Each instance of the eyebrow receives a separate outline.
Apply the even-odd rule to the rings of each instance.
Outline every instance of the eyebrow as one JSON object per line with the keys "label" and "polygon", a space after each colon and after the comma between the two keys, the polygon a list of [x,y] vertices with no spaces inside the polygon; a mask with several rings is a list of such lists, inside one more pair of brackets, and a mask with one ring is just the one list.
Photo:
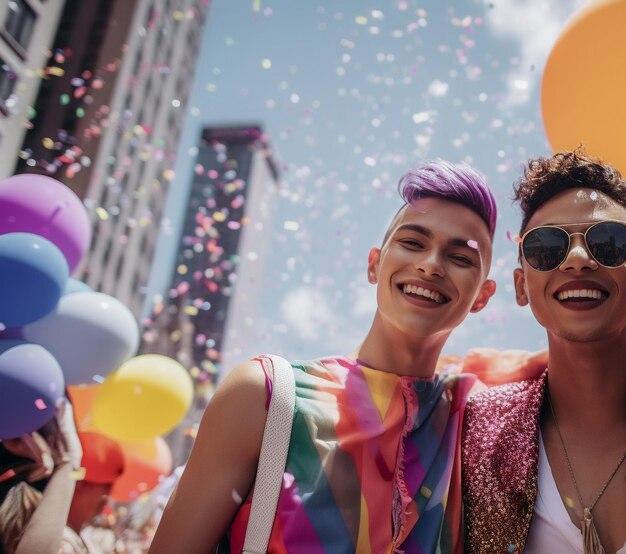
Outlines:
{"label": "eyebrow", "polygon": [[[416,224],[407,223],[400,226],[396,230],[394,234],[400,231],[412,231],[422,235],[430,239],[434,239],[434,234],[427,228],[420,225]],[[454,246],[467,248],[478,253],[480,257],[479,249],[473,247],[469,245],[469,241],[473,239],[452,238],[448,242],[449,245]]]}

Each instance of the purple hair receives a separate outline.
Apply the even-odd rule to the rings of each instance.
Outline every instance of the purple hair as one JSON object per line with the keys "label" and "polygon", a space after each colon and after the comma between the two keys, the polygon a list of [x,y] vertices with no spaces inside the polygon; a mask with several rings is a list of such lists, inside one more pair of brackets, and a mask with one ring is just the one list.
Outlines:
{"label": "purple hair", "polygon": [[495,200],[486,183],[485,177],[480,173],[465,163],[455,164],[439,159],[421,163],[404,174],[399,180],[398,189],[401,196],[408,205],[421,198],[434,197],[460,203],[478,214],[487,226],[492,240],[495,232],[497,212]]}

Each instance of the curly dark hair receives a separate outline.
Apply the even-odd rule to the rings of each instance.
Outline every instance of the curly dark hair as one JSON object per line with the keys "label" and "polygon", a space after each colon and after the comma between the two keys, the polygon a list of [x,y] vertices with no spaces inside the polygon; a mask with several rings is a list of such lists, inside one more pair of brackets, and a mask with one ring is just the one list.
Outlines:
{"label": "curly dark hair", "polygon": [[525,230],[529,220],[538,208],[557,194],[565,190],[575,188],[585,188],[598,190],[622,205],[626,207],[626,181],[617,169],[599,159],[587,155],[582,146],[573,151],[566,151],[557,153],[550,157],[539,157],[530,160],[524,170],[524,175],[514,187],[514,201],[519,202],[523,215],[521,231]]}

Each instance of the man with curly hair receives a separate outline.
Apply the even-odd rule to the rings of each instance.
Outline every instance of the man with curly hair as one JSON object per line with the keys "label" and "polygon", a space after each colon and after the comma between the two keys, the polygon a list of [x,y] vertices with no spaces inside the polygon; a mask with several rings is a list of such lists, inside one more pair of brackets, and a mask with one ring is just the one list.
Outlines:
{"label": "man with curly hair", "polygon": [[473,553],[626,553],[626,362],[626,181],[615,168],[578,150],[531,160],[514,192],[523,212],[520,243],[520,268],[513,270],[517,304],[529,305],[536,319],[546,330],[549,344],[548,367],[541,377],[488,390],[470,400],[466,413],[463,440],[463,469],[467,551]]}

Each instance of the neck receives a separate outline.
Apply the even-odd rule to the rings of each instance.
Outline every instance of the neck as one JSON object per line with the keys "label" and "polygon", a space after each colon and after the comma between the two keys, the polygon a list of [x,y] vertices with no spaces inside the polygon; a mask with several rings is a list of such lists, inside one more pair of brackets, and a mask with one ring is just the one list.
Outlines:
{"label": "neck", "polygon": [[439,357],[448,335],[440,335],[423,338],[404,334],[396,328],[388,329],[377,313],[371,327],[365,339],[354,356],[370,367],[397,374],[426,378],[433,377]]}
{"label": "neck", "polygon": [[575,342],[549,334],[549,388],[559,419],[563,419],[566,425],[576,426],[582,431],[587,428],[593,431],[606,425],[610,428],[626,430],[626,413],[623,408],[626,397],[626,373],[624,369],[624,356],[626,352],[626,333],[622,335],[589,342]]}

